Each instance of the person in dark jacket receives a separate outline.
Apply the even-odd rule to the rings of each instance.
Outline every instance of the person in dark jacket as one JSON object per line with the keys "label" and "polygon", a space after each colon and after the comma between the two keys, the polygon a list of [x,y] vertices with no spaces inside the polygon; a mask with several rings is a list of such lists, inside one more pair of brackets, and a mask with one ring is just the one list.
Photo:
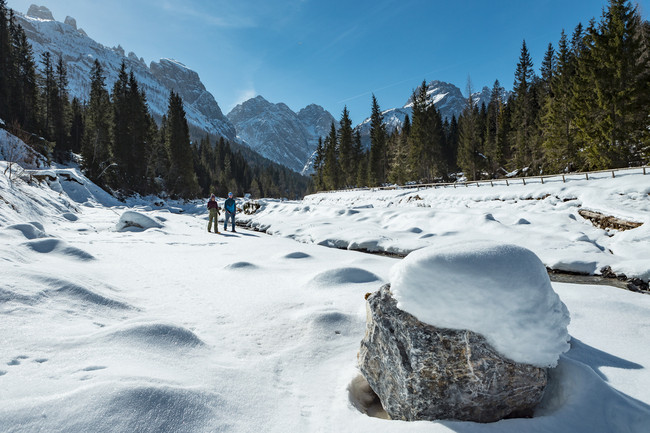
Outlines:
{"label": "person in dark jacket", "polygon": [[229,191],[228,197],[225,201],[224,206],[225,212],[224,227],[224,231],[227,231],[227,226],[229,218],[232,222],[231,224],[232,232],[235,232],[235,223],[236,203],[233,197],[233,193]]}
{"label": "person in dark jacket", "polygon": [[219,207],[214,194],[212,194],[208,202],[207,207],[209,211],[209,215],[208,232],[210,232],[212,227],[214,221],[214,227],[215,233],[219,234],[218,228],[218,224],[217,220],[219,213]]}

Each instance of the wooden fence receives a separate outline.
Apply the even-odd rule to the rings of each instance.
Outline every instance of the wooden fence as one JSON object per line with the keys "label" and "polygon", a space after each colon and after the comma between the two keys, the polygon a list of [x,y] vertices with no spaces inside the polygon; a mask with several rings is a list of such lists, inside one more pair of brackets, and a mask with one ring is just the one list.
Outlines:
{"label": "wooden fence", "polygon": [[376,191],[380,190],[413,189],[448,188],[450,187],[454,188],[476,186],[476,187],[487,186],[494,186],[526,185],[535,183],[539,183],[543,184],[547,181],[558,181],[561,179],[563,183],[572,180],[587,180],[598,177],[599,174],[611,174],[611,178],[624,174],[631,171],[638,171],[645,175],[650,171],[650,166],[635,167],[613,169],[585,172],[578,172],[562,174],[554,174],[533,176],[505,178],[485,180],[445,183],[412,184],[402,185],[395,185],[376,187],[370,187],[354,188],[330,191],[320,191],[317,193],[328,193],[344,191]]}

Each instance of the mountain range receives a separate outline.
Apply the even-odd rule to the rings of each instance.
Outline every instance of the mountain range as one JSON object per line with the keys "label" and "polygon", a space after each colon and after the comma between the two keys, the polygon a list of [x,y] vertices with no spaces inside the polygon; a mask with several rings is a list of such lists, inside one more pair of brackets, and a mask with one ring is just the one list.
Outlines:
{"label": "mountain range", "polygon": [[282,164],[298,172],[305,174],[309,172],[311,158],[316,149],[319,137],[325,136],[329,132],[331,125],[335,120],[331,114],[320,106],[312,104],[295,113],[284,103],[275,104],[268,101],[260,95],[234,107],[227,117],[233,124],[237,130],[238,138],[242,140],[254,150],[272,160]]}
{"label": "mountain range", "polygon": [[[461,90],[456,86],[452,84],[435,80],[428,83],[426,91],[428,104],[433,105],[439,110],[442,118],[451,121],[452,116],[459,117],[467,103],[467,97],[463,96]],[[388,109],[382,112],[384,123],[389,134],[403,126],[405,118],[408,115],[412,120],[412,107],[413,103],[411,95],[402,107]],[[362,143],[365,148],[369,148],[370,144],[370,137],[371,119],[367,118],[356,127],[361,136]],[[488,87],[485,87],[479,92],[472,93],[472,99],[475,105],[488,104],[491,96],[491,91]]]}
{"label": "mountain range", "polygon": [[[108,91],[116,80],[122,63],[134,74],[140,86],[146,93],[148,105],[155,118],[159,120],[167,111],[170,90],[177,92],[183,99],[190,131],[196,138],[207,133],[228,139],[237,146],[242,144],[249,149],[243,152],[248,156],[260,161],[256,154],[303,174],[310,174],[313,157],[319,138],[328,135],[333,121],[338,128],[338,121],[320,105],[311,104],[296,113],[283,103],[271,103],[259,95],[234,107],[228,114],[224,115],[218,103],[201,81],[198,74],[177,60],[165,59],[147,64],[133,52],[126,53],[121,46],[109,48],[91,39],[84,30],[78,27],[75,19],[69,16],[62,22],[56,21],[50,10],[43,6],[31,5],[27,14],[15,13],[17,23],[22,26],[33,49],[36,62],[40,66],[41,55],[49,51],[56,60],[61,55],[67,67],[70,96],[85,101],[90,93],[90,71],[96,59],[103,65]],[[431,81],[427,86],[427,98],[441,113],[444,118],[458,117],[466,103],[466,99],[455,85],[439,81]],[[382,111],[388,133],[402,127],[406,115],[412,116],[412,103],[410,97],[403,106]],[[356,126],[367,149],[370,144],[370,118]],[[485,86],[481,92],[472,93],[473,102],[479,104],[489,102],[490,90]]]}

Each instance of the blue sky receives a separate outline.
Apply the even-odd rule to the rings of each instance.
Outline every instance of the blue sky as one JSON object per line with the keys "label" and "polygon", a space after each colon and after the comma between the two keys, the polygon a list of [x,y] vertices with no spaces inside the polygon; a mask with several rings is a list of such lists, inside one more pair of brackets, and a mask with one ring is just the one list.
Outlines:
{"label": "blue sky", "polygon": [[[259,94],[273,103],[283,102],[296,111],[311,103],[322,105],[338,119],[346,104],[355,124],[370,115],[371,93],[375,94],[382,109],[402,106],[422,79],[447,81],[456,85],[465,93],[468,76],[475,91],[485,86],[491,87],[497,78],[506,89],[511,88],[522,42],[525,38],[537,70],[549,42],[556,46],[562,28],[570,35],[579,21],[586,25],[592,17],[599,18],[606,0],[444,0],[361,0],[183,0],[123,0],[109,1],[87,0],[40,0],[60,22],[70,15],[94,39],[107,46],[121,45],[126,52],[133,51],[148,63],[163,58],[173,58],[195,70],[226,114],[238,103]],[[8,6],[24,13],[34,0],[8,0]],[[650,0],[638,2],[643,18],[648,19]]]}

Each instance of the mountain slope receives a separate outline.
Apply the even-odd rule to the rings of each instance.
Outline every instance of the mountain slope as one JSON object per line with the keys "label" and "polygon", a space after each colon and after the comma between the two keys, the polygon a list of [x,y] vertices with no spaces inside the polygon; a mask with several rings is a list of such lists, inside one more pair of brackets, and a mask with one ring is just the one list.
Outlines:
{"label": "mountain slope", "polygon": [[[428,83],[426,92],[428,104],[433,104],[440,112],[443,119],[451,120],[452,116],[458,118],[467,103],[467,99],[462,93],[458,87],[452,84],[436,80]],[[405,105],[400,108],[392,108],[382,112],[387,131],[390,133],[402,127],[406,115],[412,118],[412,99],[410,96]],[[362,143],[367,149],[370,145],[370,118],[367,118],[355,128],[359,131],[362,139]],[[489,88],[485,87],[481,91],[472,94],[473,102],[479,106],[484,103],[487,105],[490,98],[490,92]]]}
{"label": "mountain slope", "polygon": [[42,53],[49,51],[56,60],[60,55],[67,66],[70,96],[78,98],[83,101],[88,99],[90,88],[90,71],[96,58],[102,64],[106,77],[106,84],[110,92],[117,78],[121,63],[125,62],[127,69],[133,72],[141,87],[146,93],[149,106],[153,115],[158,119],[167,111],[169,92],[174,89],[183,98],[188,122],[190,126],[232,140],[236,135],[234,127],[223,114],[217,102],[201,82],[198,74],[179,62],[163,58],[159,63],[153,62],[148,66],[131,51],[127,56],[121,47],[109,48],[91,39],[83,30],[78,28],[75,18],[67,17],[63,23],[55,20],[49,10],[45,6],[37,7],[32,5],[26,15],[16,13],[16,22],[22,26],[33,49],[37,65],[41,67],[40,61]]}
{"label": "mountain slope", "polygon": [[260,95],[234,107],[227,117],[235,126],[239,138],[260,154],[297,172],[302,173],[309,171],[308,162],[316,149],[318,138],[327,134],[334,119],[329,112],[314,104],[308,106],[296,113],[283,103],[274,104],[268,101]]}

